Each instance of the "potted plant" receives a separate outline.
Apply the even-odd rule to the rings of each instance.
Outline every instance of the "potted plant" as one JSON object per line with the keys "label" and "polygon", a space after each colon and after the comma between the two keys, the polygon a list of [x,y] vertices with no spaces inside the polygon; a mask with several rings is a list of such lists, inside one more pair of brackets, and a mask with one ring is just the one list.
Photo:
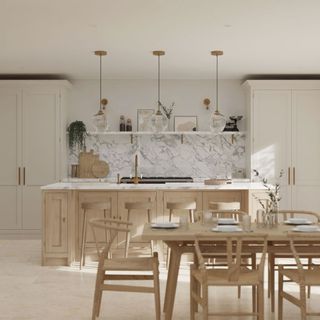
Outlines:
{"label": "potted plant", "polygon": [[74,121],[68,126],[67,131],[69,135],[68,138],[69,146],[70,150],[74,150],[76,148],[79,150],[85,149],[86,146],[85,141],[87,134],[86,125],[81,121]]}

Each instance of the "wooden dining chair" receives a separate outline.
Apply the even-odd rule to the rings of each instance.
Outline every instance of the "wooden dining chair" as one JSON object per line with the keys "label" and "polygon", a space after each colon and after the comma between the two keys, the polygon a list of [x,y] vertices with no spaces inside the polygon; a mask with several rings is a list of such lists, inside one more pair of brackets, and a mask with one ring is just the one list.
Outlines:
{"label": "wooden dining chair", "polygon": [[[267,249],[267,234],[240,234],[222,233],[218,235],[199,234],[195,236],[195,249],[198,265],[195,264],[191,265],[190,278],[190,315],[191,320],[195,320],[195,314],[198,304],[202,306],[203,313],[202,319],[207,320],[209,316],[229,317],[242,316],[254,316],[260,320],[264,320],[264,294],[263,289],[264,267]],[[256,308],[252,308],[252,312],[221,312],[209,313],[208,296],[208,289],[212,286],[249,286],[256,288],[257,296],[251,303],[257,304]],[[218,247],[221,251],[223,241],[225,244],[225,252],[224,253],[227,258],[227,266],[223,268],[212,268],[206,264],[206,259],[210,254],[211,251],[214,256]],[[256,269],[250,268],[242,264],[245,249],[252,246],[257,253],[261,253],[261,259]]]}
{"label": "wooden dining chair", "polygon": [[[136,211],[140,214],[146,214],[146,222],[151,223],[151,218],[152,211],[155,207],[155,203],[150,201],[140,202],[142,201],[138,202],[125,202],[124,206],[127,211],[127,221],[130,222],[132,217],[133,212]],[[125,257],[128,257],[129,248],[131,240],[131,236],[130,232],[126,234],[125,245]],[[151,252],[152,254],[154,250],[154,246],[153,241],[150,241],[150,246]]]}
{"label": "wooden dining chair", "polygon": [[[319,253],[320,247],[320,233],[299,233],[287,233],[290,240],[290,249],[296,263],[296,268],[286,268],[283,266],[279,266],[279,282],[278,305],[278,319],[283,320],[283,301],[284,299],[296,305],[300,310],[300,320],[306,320],[308,316],[315,316],[320,317],[320,312],[307,312],[306,293],[306,287],[315,286],[320,286],[320,270],[319,266],[315,266],[304,268],[300,257],[303,253],[302,244],[305,246],[309,245],[314,247]],[[284,277],[295,283],[299,286],[299,297],[294,296],[285,291],[284,290]]]}
{"label": "wooden dining chair", "polygon": [[[82,223],[81,236],[80,258],[80,262],[79,266],[81,271],[82,268],[85,264],[86,251],[87,243],[87,237],[88,223],[90,216],[88,217],[89,213],[92,211],[101,211],[103,214],[103,218],[110,218],[111,216],[111,202],[109,201],[105,201],[101,202],[85,202],[81,204],[81,207],[83,211]],[[105,232],[105,241],[107,241],[107,232]]]}
{"label": "wooden dining chair", "polygon": [[[197,204],[196,201],[190,201],[170,202],[168,201],[166,205],[167,209],[169,209],[169,221],[171,222],[174,215],[174,211],[176,210],[183,211],[187,211],[189,215],[188,220],[189,223],[194,223],[195,221],[195,212],[197,208]],[[171,251],[169,247],[167,247],[167,252],[166,265],[168,268],[169,264]]]}
{"label": "wooden dining chair", "polygon": [[[271,311],[274,312],[275,310],[275,274],[278,270],[280,266],[291,266],[296,264],[291,262],[287,261],[293,258],[292,252],[290,246],[286,240],[282,242],[273,243],[269,246],[268,255],[268,296],[271,300]],[[309,219],[315,223],[320,223],[320,214],[311,211],[295,210],[280,210],[278,213],[278,219],[280,223],[282,223],[290,218],[304,218]],[[311,268],[313,258],[320,258],[320,252],[314,252],[312,247],[304,246],[304,253],[300,255],[300,258],[305,260],[303,263],[304,266]],[[307,296],[310,297],[311,288],[309,286]]]}
{"label": "wooden dining chair", "polygon": [[[103,291],[138,292],[150,293],[154,294],[155,302],[156,320],[161,320],[160,299],[159,276],[159,267],[158,256],[155,251],[152,257],[122,258],[111,258],[112,245],[120,232],[127,234],[130,230],[132,223],[125,221],[113,219],[91,219],[89,223],[92,229],[99,257],[99,261],[96,279],[92,316],[92,320],[99,316]],[[130,280],[140,280],[144,281],[149,280],[153,280],[153,286],[146,286],[124,285],[116,284],[112,281],[127,281]],[[108,234],[108,240],[102,248],[97,236],[97,230],[105,230]],[[119,307],[123,307],[121,304]]]}
{"label": "wooden dining chair", "polygon": [[[240,202],[209,202],[209,211],[211,212],[212,216],[219,219],[220,218],[232,218],[236,221],[240,223],[242,220],[243,216],[247,215],[248,213],[240,210],[241,206]],[[247,253],[243,258],[244,259],[250,259],[253,266],[255,266],[256,260],[255,254],[253,251],[251,254]],[[241,288],[239,285],[238,290],[238,299],[242,298],[241,297]],[[221,263],[221,257],[218,256],[214,259],[220,261],[220,265]],[[254,289],[253,291],[253,295],[255,295]],[[201,218],[203,222],[203,217],[201,217]],[[223,259],[222,262],[224,261]]]}

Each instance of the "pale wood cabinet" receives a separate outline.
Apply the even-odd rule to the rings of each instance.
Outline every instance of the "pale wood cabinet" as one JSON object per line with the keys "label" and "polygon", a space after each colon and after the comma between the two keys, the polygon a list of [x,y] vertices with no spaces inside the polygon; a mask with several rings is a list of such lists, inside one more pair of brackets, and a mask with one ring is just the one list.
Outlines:
{"label": "pale wood cabinet", "polygon": [[70,85],[67,81],[27,81],[0,81],[0,109],[1,113],[0,124],[0,144],[3,151],[0,172],[0,232],[13,234],[20,233],[39,233],[41,228],[41,186],[58,181],[66,174],[66,153],[65,134],[66,126],[65,107],[64,103],[67,90]]}
{"label": "pale wood cabinet", "polygon": [[70,206],[70,201],[68,201],[69,192],[51,192],[43,194],[43,229],[44,230],[43,237],[42,263],[47,265],[47,259],[49,258],[51,262],[53,261],[58,264],[62,263],[65,264],[68,256],[68,220],[69,216],[68,211],[68,206]]}
{"label": "pale wood cabinet", "polygon": [[267,177],[271,184],[277,180],[281,169],[285,172],[280,180],[282,199],[280,203],[280,208],[287,209],[299,209],[320,211],[320,199],[318,195],[320,191],[320,168],[318,164],[320,160],[320,144],[318,140],[320,133],[319,121],[320,117],[320,81],[314,80],[251,80],[244,83],[247,89],[248,119],[247,127],[249,135],[247,147],[248,157],[248,171],[252,173],[252,169],[258,170],[263,177]]}

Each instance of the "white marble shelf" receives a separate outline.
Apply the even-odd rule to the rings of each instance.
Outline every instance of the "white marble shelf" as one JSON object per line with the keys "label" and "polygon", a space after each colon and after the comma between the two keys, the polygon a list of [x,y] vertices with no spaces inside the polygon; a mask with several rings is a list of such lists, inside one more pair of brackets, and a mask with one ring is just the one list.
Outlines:
{"label": "white marble shelf", "polygon": [[178,132],[174,131],[156,132],[127,131],[123,132],[117,131],[109,131],[105,132],[88,132],[88,135],[227,135],[225,136],[232,135],[243,135],[246,133],[242,131],[240,131],[228,132],[230,131],[218,133],[214,133],[210,131],[196,131]]}

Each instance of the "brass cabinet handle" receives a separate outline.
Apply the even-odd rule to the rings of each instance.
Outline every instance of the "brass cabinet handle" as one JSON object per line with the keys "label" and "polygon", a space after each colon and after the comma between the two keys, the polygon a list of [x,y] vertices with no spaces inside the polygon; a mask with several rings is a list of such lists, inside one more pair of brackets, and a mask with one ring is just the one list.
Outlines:
{"label": "brass cabinet handle", "polygon": [[290,185],[291,184],[291,180],[290,167],[288,167],[288,185]]}
{"label": "brass cabinet handle", "polygon": [[64,216],[62,219],[63,223],[67,222],[66,221],[66,218]]}
{"label": "brass cabinet handle", "polygon": [[295,167],[293,167],[293,185],[295,185]]}
{"label": "brass cabinet handle", "polygon": [[26,179],[26,171],[24,166],[23,168],[23,185],[25,185]]}
{"label": "brass cabinet handle", "polygon": [[22,184],[21,183],[21,169],[22,168],[18,167],[18,185]]}

